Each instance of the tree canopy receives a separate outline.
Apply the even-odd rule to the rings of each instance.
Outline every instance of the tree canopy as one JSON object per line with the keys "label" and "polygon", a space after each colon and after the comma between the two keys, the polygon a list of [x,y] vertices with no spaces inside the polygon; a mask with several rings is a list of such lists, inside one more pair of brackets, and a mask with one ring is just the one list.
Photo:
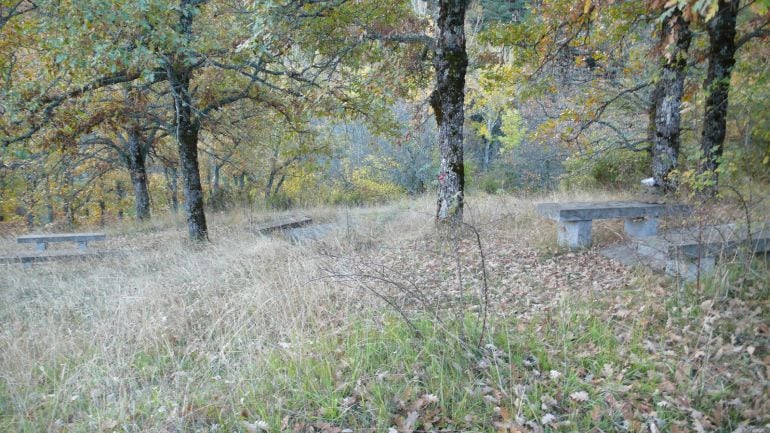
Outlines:
{"label": "tree canopy", "polygon": [[668,192],[719,191],[719,185],[769,181],[770,143],[766,96],[770,1],[684,0],[644,2],[628,1],[414,1],[280,0],[253,2],[230,0],[55,1],[7,0],[0,7],[0,218],[30,225],[103,221],[130,215],[142,220],[184,204],[190,238],[201,240],[208,236],[204,209],[243,205],[291,206],[320,202],[364,203],[439,189],[438,218],[462,208],[464,186],[488,191],[583,186],[629,186],[650,175]]}

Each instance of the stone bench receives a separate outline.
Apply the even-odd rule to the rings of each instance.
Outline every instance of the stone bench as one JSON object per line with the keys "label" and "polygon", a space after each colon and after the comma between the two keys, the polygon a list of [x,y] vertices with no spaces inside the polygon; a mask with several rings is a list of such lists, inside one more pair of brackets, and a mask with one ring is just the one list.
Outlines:
{"label": "stone bench", "polygon": [[82,260],[92,258],[98,258],[107,255],[115,254],[115,252],[109,251],[85,250],[57,250],[53,251],[49,251],[30,253],[21,253],[8,256],[0,256],[0,264],[12,264],[16,263],[21,264],[27,267],[34,263],[42,263],[52,261]]}
{"label": "stone bench", "polygon": [[624,227],[626,233],[632,237],[645,237],[657,234],[659,218],[664,216],[688,214],[692,212],[689,206],[680,204],[672,205],[634,201],[612,201],[608,202],[585,202],[541,203],[536,206],[537,214],[555,220],[558,224],[558,245],[574,249],[590,247],[592,242],[592,221],[598,219],[616,219],[621,218],[625,220]]}
{"label": "stone bench", "polygon": [[17,239],[17,243],[36,243],[36,251],[42,252],[47,250],[48,243],[57,242],[75,242],[81,251],[86,250],[89,241],[101,241],[106,239],[106,235],[103,233],[69,233],[65,234],[37,234],[18,236]]}
{"label": "stone bench", "polygon": [[300,228],[313,223],[312,217],[290,217],[289,218],[259,225],[250,228],[251,231],[258,234],[268,234],[274,232]]}
{"label": "stone bench", "polygon": [[713,271],[717,258],[733,256],[741,250],[751,254],[770,253],[770,225],[766,224],[762,225],[757,229],[753,229],[749,236],[749,231],[734,224],[685,229],[662,236],[668,241],[667,250],[666,273],[675,276],[680,276],[687,280],[694,280],[699,275],[703,275]]}

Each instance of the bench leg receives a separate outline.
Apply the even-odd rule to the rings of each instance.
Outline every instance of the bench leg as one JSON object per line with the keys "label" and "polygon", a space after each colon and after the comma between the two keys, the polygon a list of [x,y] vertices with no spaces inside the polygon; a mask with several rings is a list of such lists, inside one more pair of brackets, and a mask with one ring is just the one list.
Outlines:
{"label": "bench leg", "polygon": [[571,249],[577,249],[590,247],[592,242],[591,238],[592,224],[592,220],[587,220],[583,221],[558,221],[558,244],[563,247],[567,247]]}
{"label": "bench leg", "polygon": [[658,225],[658,217],[652,217],[650,218],[625,218],[624,227],[626,234],[632,237],[645,237],[657,235]]}
{"label": "bench leg", "polygon": [[713,272],[715,265],[715,257],[703,257],[699,259],[701,260],[688,258],[671,258],[666,263],[666,273],[672,276],[677,276],[682,278],[687,281],[695,281],[699,275],[703,276]]}
{"label": "bench leg", "polygon": [[77,241],[77,245],[79,250],[84,251],[82,250],[86,250],[87,246],[87,241]]}
{"label": "bench leg", "polygon": [[45,242],[37,242],[36,245],[36,251],[41,252],[46,251],[47,249],[47,243]]}

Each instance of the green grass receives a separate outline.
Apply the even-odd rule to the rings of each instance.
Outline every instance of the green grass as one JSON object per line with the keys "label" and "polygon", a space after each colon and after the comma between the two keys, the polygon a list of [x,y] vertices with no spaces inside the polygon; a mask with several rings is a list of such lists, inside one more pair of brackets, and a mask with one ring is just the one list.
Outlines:
{"label": "green grass", "polygon": [[[596,319],[585,306],[577,306],[579,311],[556,318],[544,317],[541,323],[522,327],[513,319],[496,321],[484,347],[479,348],[458,338],[462,327],[455,321],[450,322],[447,329],[426,318],[414,320],[421,334],[418,338],[406,323],[390,315],[377,322],[361,318],[353,322],[343,333],[306,344],[297,352],[290,348],[277,350],[257,376],[263,379],[250,384],[248,395],[253,397],[244,403],[250,416],[265,421],[278,431],[282,425],[328,424],[357,431],[367,430],[384,431],[391,427],[400,428],[411,411],[417,414],[415,428],[457,431],[497,431],[501,425],[531,422],[551,413],[555,421],[545,426],[546,430],[618,430],[619,411],[607,406],[606,395],[613,394],[620,402],[631,392],[649,394],[658,382],[647,373],[655,367],[644,359],[632,363],[620,354],[621,343],[615,337],[612,324]],[[476,341],[481,330],[463,325],[468,341]],[[638,341],[631,341],[623,353],[643,353]],[[581,391],[587,392],[588,400],[582,401],[570,396]],[[435,396],[437,401],[425,404],[425,395]]]}

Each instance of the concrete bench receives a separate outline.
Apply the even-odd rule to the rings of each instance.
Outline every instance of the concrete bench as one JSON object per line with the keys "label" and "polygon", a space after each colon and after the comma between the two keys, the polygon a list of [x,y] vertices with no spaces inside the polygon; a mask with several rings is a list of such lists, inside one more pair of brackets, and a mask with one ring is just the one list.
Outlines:
{"label": "concrete bench", "polygon": [[711,226],[700,228],[692,228],[666,234],[664,237],[668,243],[667,250],[666,272],[671,275],[680,276],[687,280],[693,280],[699,275],[710,273],[714,269],[717,258],[734,256],[737,252],[742,251],[752,254],[770,253],[770,225],[766,224],[761,226],[750,233],[744,228],[738,227],[734,224]]}
{"label": "concrete bench", "polygon": [[20,236],[17,237],[17,243],[36,243],[36,250],[40,252],[47,250],[48,243],[57,242],[75,242],[77,245],[79,250],[84,251],[87,247],[88,241],[99,241],[107,239],[105,233],[70,233],[66,234],[36,234]]}
{"label": "concrete bench", "polygon": [[52,261],[82,260],[92,258],[97,258],[116,253],[110,251],[82,250],[57,250],[55,251],[50,251],[30,253],[21,253],[9,256],[0,256],[0,264],[10,264],[17,263],[22,264],[25,268],[34,263],[42,263]]}
{"label": "concrete bench", "polygon": [[688,205],[672,205],[634,201],[611,201],[609,202],[586,202],[542,203],[537,205],[536,210],[539,215],[555,220],[558,224],[558,245],[574,249],[590,247],[592,240],[592,221],[598,219],[616,219],[621,218],[625,220],[624,227],[626,233],[632,237],[640,237],[653,236],[657,234],[659,218],[664,216],[688,214],[692,211]]}
{"label": "concrete bench", "polygon": [[251,227],[251,231],[258,234],[266,234],[278,231],[282,231],[292,229],[303,227],[312,224],[313,220],[309,217],[291,217],[286,219]]}

